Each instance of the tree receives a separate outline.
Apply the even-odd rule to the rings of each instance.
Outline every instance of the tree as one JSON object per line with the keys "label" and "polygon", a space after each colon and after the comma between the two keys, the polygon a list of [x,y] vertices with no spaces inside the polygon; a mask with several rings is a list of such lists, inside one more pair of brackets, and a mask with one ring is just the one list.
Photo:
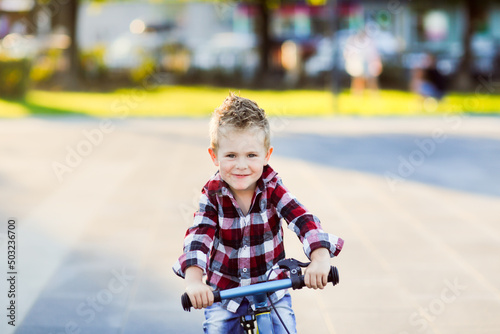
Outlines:
{"label": "tree", "polygon": [[[255,33],[258,39],[259,69],[259,76],[262,77],[269,73],[269,55],[271,51],[272,40],[270,30],[271,9],[276,8],[281,5],[286,4],[302,3],[305,1],[295,0],[219,0],[219,2],[224,2],[243,3],[255,6],[257,14],[255,18]],[[326,5],[327,0],[307,0],[306,3]]]}
{"label": "tree", "polygon": [[456,75],[457,81],[457,88],[464,91],[473,89],[473,79],[471,74],[473,65],[473,57],[471,43],[473,35],[476,29],[474,23],[477,16],[484,7],[485,3],[474,0],[466,0],[464,4],[465,18],[464,25],[464,29],[462,37],[463,53]]}
{"label": "tree", "polygon": [[232,5],[243,4],[255,6],[256,11],[255,22],[255,32],[258,41],[259,67],[259,76],[265,75],[269,69],[269,54],[271,49],[270,22],[270,7],[275,6],[283,2],[295,2],[297,1],[285,0],[216,0],[213,2],[217,3],[226,4],[231,3]]}
{"label": "tree", "polygon": [[81,69],[80,71],[79,50],[77,36],[77,21],[79,5],[80,5],[79,0],[65,0],[65,1],[61,8],[60,15],[60,19],[61,23],[67,30],[71,43],[66,51],[69,62],[69,64],[63,76],[62,81],[66,89],[72,90],[80,88],[80,77]]}
{"label": "tree", "polygon": [[268,72],[269,68],[269,63],[268,59],[270,51],[271,46],[271,42],[269,26],[269,12],[268,1],[264,0],[258,0],[257,2],[258,14],[256,18],[257,23],[256,26],[256,31],[259,41],[259,75],[261,76]]}
{"label": "tree", "polygon": [[455,2],[464,7],[464,28],[462,38],[463,53],[456,75],[456,81],[457,89],[467,91],[474,89],[473,66],[474,57],[472,47],[472,39],[474,35],[479,29],[479,25],[487,14],[488,8],[490,8],[493,3],[499,4],[500,0],[485,0],[481,1],[473,0],[456,0]]}

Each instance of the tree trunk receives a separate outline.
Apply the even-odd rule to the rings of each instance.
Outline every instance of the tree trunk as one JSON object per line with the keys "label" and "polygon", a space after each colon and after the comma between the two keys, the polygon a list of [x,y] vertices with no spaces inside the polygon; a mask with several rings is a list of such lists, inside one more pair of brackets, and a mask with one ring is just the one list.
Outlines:
{"label": "tree trunk", "polygon": [[456,89],[463,91],[470,91],[473,87],[472,69],[473,65],[473,57],[471,45],[472,36],[475,30],[474,24],[474,20],[477,14],[480,4],[475,0],[467,0],[464,4],[465,17],[463,34],[462,39],[463,48],[464,52],[459,65],[456,76]]}
{"label": "tree trunk", "polygon": [[81,74],[78,50],[77,33],[77,20],[79,4],[80,0],[68,0],[64,2],[58,2],[58,7],[55,7],[53,28],[58,25],[62,25],[67,32],[71,42],[69,46],[65,51],[65,56],[68,61],[68,66],[58,79],[58,84],[62,86],[63,89],[68,90],[78,90],[80,87],[80,74]]}
{"label": "tree trunk", "polygon": [[72,0],[68,2],[67,9],[67,13],[68,19],[67,23],[68,33],[71,40],[71,43],[68,49],[69,67],[67,75],[68,77],[68,89],[78,89],[80,85],[80,70],[79,51],[77,37],[77,21],[79,4],[79,0]]}
{"label": "tree trunk", "polygon": [[269,30],[269,9],[266,0],[259,0],[257,4],[257,9],[256,25],[259,47],[259,76],[264,77],[268,73],[269,67],[269,56],[271,45]]}

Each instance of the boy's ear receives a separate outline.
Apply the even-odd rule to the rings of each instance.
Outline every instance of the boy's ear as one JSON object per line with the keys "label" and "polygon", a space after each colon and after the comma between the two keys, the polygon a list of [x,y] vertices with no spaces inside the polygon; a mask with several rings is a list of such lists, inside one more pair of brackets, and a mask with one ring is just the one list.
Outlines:
{"label": "boy's ear", "polygon": [[269,161],[271,155],[273,151],[273,147],[271,147],[273,146],[269,147],[268,151],[265,157],[266,162],[266,166]]}
{"label": "boy's ear", "polygon": [[213,162],[216,167],[219,167],[219,163],[218,160],[217,155],[214,150],[210,147],[208,148],[208,152]]}

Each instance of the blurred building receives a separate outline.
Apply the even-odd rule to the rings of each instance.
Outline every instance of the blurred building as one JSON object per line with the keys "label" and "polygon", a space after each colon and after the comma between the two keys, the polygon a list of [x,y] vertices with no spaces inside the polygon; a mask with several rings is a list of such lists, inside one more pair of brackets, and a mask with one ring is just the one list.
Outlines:
{"label": "blurred building", "polygon": [[[438,61],[438,68],[446,75],[452,74],[456,69],[460,59],[464,53],[463,37],[465,33],[465,21],[468,14],[464,6],[459,3],[448,3],[438,8],[431,8],[417,5],[406,8],[401,14],[398,30],[402,32],[401,37],[405,41],[404,50],[403,66],[412,67],[420,62],[422,52],[429,52],[437,55]],[[495,60],[500,50],[500,3],[488,2],[472,17],[473,32],[471,38],[471,49],[473,57],[473,73],[487,75],[495,71],[498,66]]]}
{"label": "blurred building", "polygon": [[[346,1],[338,0],[336,8],[336,31],[333,38],[329,37],[319,43],[314,56],[307,62],[306,67],[310,75],[314,76],[331,69],[333,64],[343,71],[343,60],[339,51],[345,48],[348,37],[363,27],[375,42],[384,62],[384,67],[391,70],[382,72],[386,79],[399,82],[407,77],[408,70],[421,65],[426,53],[434,53],[437,57],[439,70],[445,75],[450,76],[456,71],[459,63],[464,54],[464,35],[468,13],[463,1],[449,2],[433,4],[428,1],[410,2],[390,1]],[[472,64],[471,73],[475,75],[490,75],[499,71],[500,37],[500,2],[484,2],[473,16],[473,32],[471,38]],[[335,64],[329,62],[333,53]]]}
{"label": "blurred building", "polygon": [[29,46],[26,42],[26,38],[34,33],[32,22],[32,12],[36,5],[35,0],[0,0],[0,53],[11,58],[21,58],[25,56],[28,51]]}
{"label": "blurred building", "polygon": [[[77,36],[84,73],[88,78],[98,78],[116,72],[134,72],[139,79],[153,72],[173,74],[174,81],[189,77],[192,82],[214,81],[223,82],[229,80],[249,83],[255,80],[262,59],[259,51],[263,43],[261,10],[250,2],[217,1],[211,2],[158,1],[154,2],[134,1],[118,2],[106,1],[102,2],[80,2],[77,24]],[[343,49],[364,47],[349,42],[352,35],[363,28],[373,40],[385,65],[381,76],[382,86],[392,84],[398,87],[407,80],[409,70],[420,65],[427,51],[437,55],[439,69],[446,75],[453,75],[464,52],[464,23],[468,17],[465,2],[455,1],[437,5],[427,1],[346,0],[328,1],[299,1],[275,1],[268,8],[268,46],[269,78],[294,85],[321,83],[330,78],[333,70],[342,83],[348,80],[344,65]],[[34,62],[34,78],[43,79],[50,76],[50,67],[67,66],[59,51],[66,49],[71,42],[64,25],[59,24],[61,8],[54,5],[59,1],[46,2],[42,5],[33,0],[0,0],[0,53],[14,52],[29,54],[28,50],[39,49],[38,55]],[[474,15],[474,29],[471,41],[473,60],[472,74],[498,73],[498,58],[500,47],[500,1],[489,1],[482,4]]]}
{"label": "blurred building", "polygon": [[[350,37],[361,29],[365,29],[368,35],[375,43],[384,63],[385,70],[382,74],[382,82],[400,87],[402,82],[407,82],[410,69],[421,65],[426,53],[437,54],[438,68],[444,75],[451,76],[456,72],[459,63],[464,54],[464,45],[465,23],[469,16],[465,2],[447,2],[437,5],[429,1],[409,2],[372,0],[358,1],[337,0],[335,6],[328,2],[316,6],[309,1],[280,2],[279,6],[270,9],[269,22],[270,53],[270,71],[281,73],[284,78],[287,72],[298,70],[304,78],[328,77],[335,66],[338,70],[337,75],[346,77],[342,50],[348,47],[363,47],[354,45],[345,45]],[[261,42],[257,26],[259,12],[254,5],[243,2],[232,6],[226,5],[223,15],[217,12],[217,6],[205,5],[202,16],[213,18],[215,13],[220,24],[216,33],[204,43],[195,54],[203,54],[203,59],[216,58],[215,54],[221,52],[220,40],[227,40],[226,47],[228,53],[253,53],[255,61],[255,50]],[[488,75],[499,72],[498,59],[500,52],[500,2],[491,1],[482,3],[472,17],[473,32],[471,38],[472,64],[471,73],[475,75]],[[213,68],[223,64],[235,64],[235,61],[227,61],[231,55],[220,56],[221,61],[207,61],[199,65],[204,69]],[[231,34],[240,42],[233,52],[229,49]],[[217,37],[222,31],[226,37]],[[252,69],[259,66],[253,61]],[[192,65],[197,67],[199,62],[195,61]]]}

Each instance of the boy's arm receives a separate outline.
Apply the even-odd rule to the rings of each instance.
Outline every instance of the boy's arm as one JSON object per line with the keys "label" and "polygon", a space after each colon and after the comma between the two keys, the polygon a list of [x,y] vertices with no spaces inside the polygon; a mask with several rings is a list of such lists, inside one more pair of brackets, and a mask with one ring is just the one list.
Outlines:
{"label": "boy's arm", "polygon": [[202,269],[195,266],[190,266],[185,271],[185,279],[186,291],[194,308],[199,309],[207,307],[213,304],[214,300],[214,296],[212,292],[212,288],[203,282],[203,276],[204,274]]}
{"label": "boy's arm", "polygon": [[178,276],[185,278],[186,270],[191,267],[198,267],[204,274],[208,268],[208,256],[212,247],[217,227],[218,218],[216,206],[210,200],[204,191],[201,197],[199,210],[195,213],[193,226],[187,230],[184,240],[184,251],[172,268]]}
{"label": "boy's arm", "polygon": [[328,275],[330,271],[330,253],[328,249],[324,248],[318,248],[311,253],[311,262],[305,270],[304,281],[308,288],[318,289],[323,289],[327,284],[328,279]]}

